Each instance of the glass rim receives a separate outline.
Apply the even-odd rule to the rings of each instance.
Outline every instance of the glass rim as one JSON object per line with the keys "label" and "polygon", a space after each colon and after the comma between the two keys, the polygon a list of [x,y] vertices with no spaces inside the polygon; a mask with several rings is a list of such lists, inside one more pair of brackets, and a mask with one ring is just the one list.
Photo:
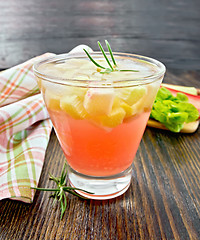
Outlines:
{"label": "glass rim", "polygon": [[[156,66],[156,70],[158,69],[155,74],[152,74],[148,76],[144,77],[140,77],[132,79],[126,79],[113,81],[112,79],[107,79],[106,81],[90,79],[63,78],[50,75],[46,74],[43,73],[38,70],[38,67],[43,64],[60,62],[68,59],[75,58],[87,58],[87,56],[83,53],[78,52],[80,53],[73,53],[59,54],[45,59],[37,62],[33,64],[33,70],[35,75],[43,80],[53,83],[63,85],[73,86],[90,87],[99,87],[103,88],[112,87],[116,87],[113,85],[117,85],[117,87],[125,87],[124,83],[129,83],[128,86],[133,85],[131,86],[149,84],[153,82],[157,81],[165,74],[166,70],[166,69],[165,65],[161,62],[153,58],[135,54],[118,52],[113,52],[114,56],[117,57],[117,56],[122,57],[129,59],[135,59],[144,61],[155,66]],[[99,51],[95,51],[90,53],[90,55],[95,56],[99,56],[103,58],[102,53]],[[104,53],[109,54],[109,51]],[[93,85],[95,86],[90,86]]]}

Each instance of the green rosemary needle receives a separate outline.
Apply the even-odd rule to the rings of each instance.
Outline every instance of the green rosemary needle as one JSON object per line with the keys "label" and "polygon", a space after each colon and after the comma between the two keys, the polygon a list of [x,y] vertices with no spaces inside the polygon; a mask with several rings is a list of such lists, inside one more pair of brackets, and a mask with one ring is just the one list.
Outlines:
{"label": "green rosemary needle", "polygon": [[118,66],[117,65],[114,58],[111,47],[108,41],[106,39],[105,42],[109,51],[111,57],[113,62],[114,66]]}
{"label": "green rosemary needle", "polygon": [[113,67],[105,52],[100,42],[99,41],[97,42],[102,53],[110,68],[107,68],[101,65],[94,60],[86,49],[83,49],[87,55],[90,60],[98,67],[102,69],[104,69],[104,71],[101,71],[98,73],[103,74],[108,74],[115,71],[126,72],[140,72],[137,70],[122,70],[117,68],[117,65],[115,60],[114,57],[111,47],[108,41],[106,39],[105,41],[106,45],[110,54],[110,56],[114,65]]}
{"label": "green rosemary needle", "polygon": [[31,187],[31,189],[33,189],[43,191],[50,191],[54,192],[50,197],[50,198],[54,198],[53,205],[56,201],[60,202],[61,211],[61,215],[60,218],[62,219],[67,206],[67,200],[65,192],[66,192],[84,199],[87,199],[75,192],[75,190],[79,190],[89,194],[93,194],[93,193],[83,190],[84,189],[75,188],[68,186],[65,185],[67,173],[67,167],[66,163],[65,163],[62,170],[61,175],[60,177],[54,177],[53,175],[49,174],[50,175],[49,179],[54,181],[56,183],[57,187],[58,188],[51,189],[53,188],[37,188]]}
{"label": "green rosemary needle", "polygon": [[103,68],[101,69],[106,69],[106,68],[97,63],[90,55],[87,51],[86,49],[83,49],[91,61],[98,67]]}
{"label": "green rosemary needle", "polygon": [[98,40],[98,44],[101,51],[103,55],[106,60],[112,71],[114,71],[114,70],[109,60],[106,55],[104,50],[100,42]]}

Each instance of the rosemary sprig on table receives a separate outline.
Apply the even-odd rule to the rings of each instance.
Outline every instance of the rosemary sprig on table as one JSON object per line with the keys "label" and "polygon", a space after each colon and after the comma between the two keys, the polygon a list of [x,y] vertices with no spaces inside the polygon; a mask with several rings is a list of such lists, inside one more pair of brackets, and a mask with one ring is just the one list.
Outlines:
{"label": "rosemary sprig on table", "polygon": [[31,189],[33,189],[43,191],[51,191],[55,192],[50,196],[50,198],[54,198],[53,205],[56,201],[60,202],[61,212],[61,217],[60,215],[61,220],[62,218],[67,206],[67,198],[65,192],[67,192],[74,195],[84,199],[86,199],[74,191],[76,190],[80,190],[84,192],[89,194],[93,194],[93,193],[86,191],[82,189],[70,187],[65,185],[67,173],[67,167],[66,162],[63,167],[62,172],[60,177],[54,177],[53,175],[49,174],[50,175],[49,179],[52,180],[57,184],[57,188],[49,189],[51,188],[37,188],[31,187]]}
{"label": "rosemary sprig on table", "polygon": [[106,70],[104,71],[100,71],[101,74],[108,74],[115,71],[126,72],[128,71],[133,72],[140,72],[137,70],[124,70],[118,69],[111,47],[108,41],[106,39],[105,42],[107,46],[108,50],[110,54],[110,56],[112,60],[113,65],[112,65],[105,52],[100,42],[98,40],[98,44],[101,51],[110,68],[107,68],[101,65],[94,60],[91,56],[86,49],[83,49],[87,55],[90,60],[99,68]]}

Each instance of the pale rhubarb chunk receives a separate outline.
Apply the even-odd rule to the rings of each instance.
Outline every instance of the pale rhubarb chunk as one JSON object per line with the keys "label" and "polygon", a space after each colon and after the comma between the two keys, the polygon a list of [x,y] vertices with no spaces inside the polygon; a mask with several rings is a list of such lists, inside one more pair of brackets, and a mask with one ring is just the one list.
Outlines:
{"label": "pale rhubarb chunk", "polygon": [[126,114],[125,110],[122,108],[114,108],[109,115],[105,116],[102,116],[100,120],[101,124],[105,127],[113,128],[121,124],[122,123],[124,118]]}
{"label": "pale rhubarb chunk", "polygon": [[83,104],[81,100],[78,96],[73,95],[69,95],[69,96],[62,97],[60,102],[60,106],[62,110],[63,110],[73,118],[76,119],[81,119],[85,118],[86,114],[87,114],[83,106]]}
{"label": "pale rhubarb chunk", "polygon": [[111,112],[114,99],[114,90],[112,89],[104,89],[92,88],[88,90],[85,96],[84,103],[83,102],[84,107],[89,114],[93,116],[103,115],[107,115]]}
{"label": "pale rhubarb chunk", "polygon": [[123,100],[128,104],[131,106],[132,105],[139,101],[146,93],[147,92],[146,87],[141,86],[137,86],[135,87],[131,87],[123,88],[120,90],[119,91],[119,97]]}

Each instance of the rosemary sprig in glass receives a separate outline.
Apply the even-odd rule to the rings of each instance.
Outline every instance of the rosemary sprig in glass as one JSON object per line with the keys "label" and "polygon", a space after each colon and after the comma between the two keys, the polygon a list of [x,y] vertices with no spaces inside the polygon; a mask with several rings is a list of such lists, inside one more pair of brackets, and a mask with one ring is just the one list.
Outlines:
{"label": "rosemary sprig in glass", "polygon": [[83,49],[87,55],[90,60],[99,68],[103,69],[105,71],[100,71],[101,74],[108,74],[115,71],[126,72],[130,71],[131,72],[140,72],[137,70],[124,70],[118,69],[111,47],[108,41],[106,39],[105,41],[106,45],[110,54],[110,56],[112,60],[113,65],[112,65],[110,60],[108,58],[100,42],[98,40],[98,44],[101,51],[103,55],[109,66],[109,68],[107,68],[101,65],[94,60],[86,49]]}
{"label": "rosemary sprig in glass", "polygon": [[67,206],[67,198],[65,192],[69,193],[84,199],[87,199],[75,192],[75,190],[80,190],[84,192],[89,194],[93,194],[93,193],[86,191],[82,189],[70,187],[65,185],[67,173],[67,167],[66,162],[63,167],[62,172],[60,177],[54,177],[53,175],[49,174],[50,175],[49,179],[54,181],[57,185],[57,188],[52,188],[54,189],[48,188],[37,188],[31,187],[31,189],[33,189],[43,191],[51,191],[55,192],[50,196],[50,198],[54,198],[53,205],[56,201],[60,202],[61,212],[61,217],[60,215],[61,220],[62,218]]}

